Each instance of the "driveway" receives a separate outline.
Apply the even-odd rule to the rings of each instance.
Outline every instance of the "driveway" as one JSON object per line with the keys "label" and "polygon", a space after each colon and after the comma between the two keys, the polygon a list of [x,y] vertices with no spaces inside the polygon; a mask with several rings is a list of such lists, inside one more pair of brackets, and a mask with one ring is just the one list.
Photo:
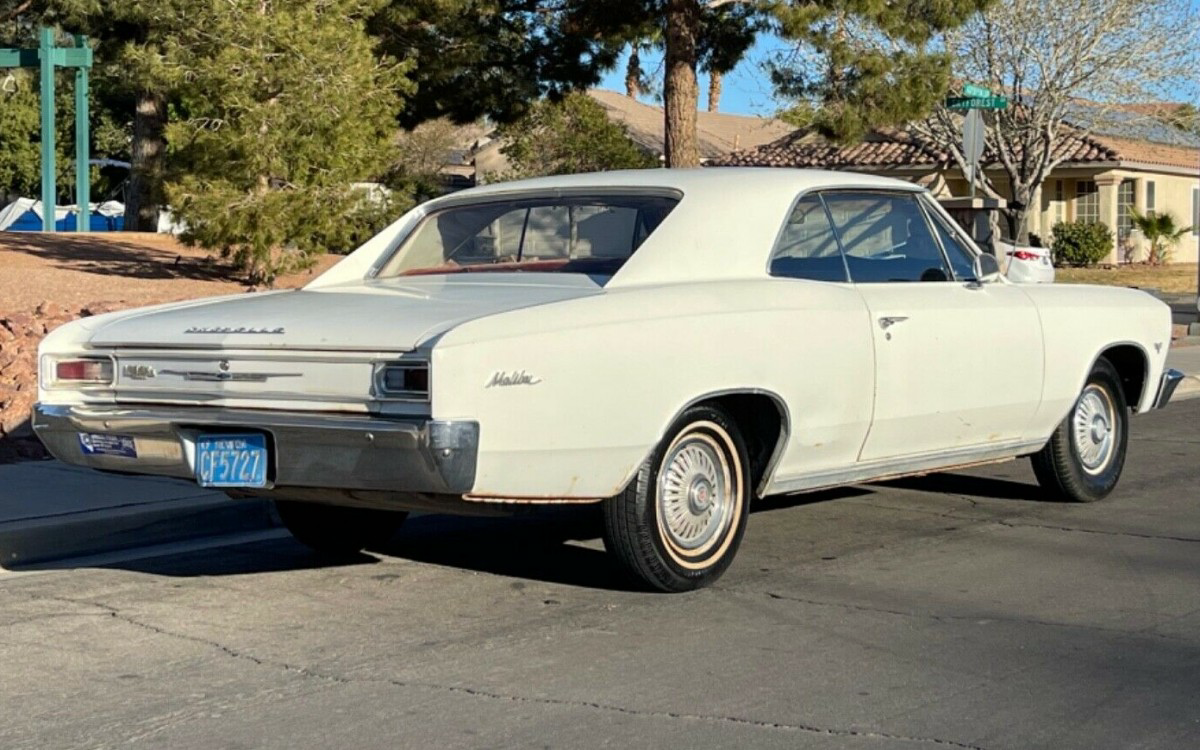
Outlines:
{"label": "driveway", "polygon": [[287,538],[119,564],[0,576],[0,748],[145,746],[178,748],[421,747],[1177,748],[1200,745],[1200,497],[1197,492],[1200,400],[1136,419],[1127,473],[1113,498],[1088,507],[1040,501],[1027,462],[764,502],[754,512],[739,558],[716,589],[669,597],[624,590],[599,548],[593,514],[563,511],[508,520],[416,519],[380,554],[336,565],[323,562]]}

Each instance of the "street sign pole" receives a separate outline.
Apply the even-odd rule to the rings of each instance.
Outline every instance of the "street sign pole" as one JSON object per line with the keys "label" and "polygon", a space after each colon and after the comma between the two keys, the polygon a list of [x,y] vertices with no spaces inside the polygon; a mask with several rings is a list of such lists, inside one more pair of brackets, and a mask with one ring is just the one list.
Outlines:
{"label": "street sign pole", "polygon": [[985,125],[980,111],[976,109],[968,110],[964,118],[962,135],[963,153],[967,163],[967,173],[970,189],[970,197],[974,198],[976,194],[976,178],[979,164],[984,148]]}

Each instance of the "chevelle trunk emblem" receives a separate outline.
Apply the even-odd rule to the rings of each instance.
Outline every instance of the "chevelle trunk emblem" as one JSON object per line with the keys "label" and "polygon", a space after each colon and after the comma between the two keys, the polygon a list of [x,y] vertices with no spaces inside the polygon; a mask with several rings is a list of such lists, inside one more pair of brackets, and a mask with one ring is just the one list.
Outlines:
{"label": "chevelle trunk emblem", "polygon": [[255,334],[278,335],[284,334],[285,330],[283,326],[270,328],[266,327],[200,327],[194,326],[186,329],[183,333],[188,334]]}

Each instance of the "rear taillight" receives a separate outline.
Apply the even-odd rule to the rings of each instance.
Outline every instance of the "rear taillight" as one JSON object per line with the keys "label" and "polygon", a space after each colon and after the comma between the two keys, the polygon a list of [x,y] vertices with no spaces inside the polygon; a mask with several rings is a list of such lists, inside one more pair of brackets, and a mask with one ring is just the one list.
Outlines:
{"label": "rear taillight", "polygon": [[1018,250],[1011,253],[1014,258],[1024,261],[1028,261],[1037,260],[1040,256],[1036,253],[1022,250]]}
{"label": "rear taillight", "polygon": [[112,360],[108,358],[75,358],[71,359],[54,360],[48,363],[52,369],[53,374],[51,384],[58,385],[111,385],[113,381],[114,365]]}

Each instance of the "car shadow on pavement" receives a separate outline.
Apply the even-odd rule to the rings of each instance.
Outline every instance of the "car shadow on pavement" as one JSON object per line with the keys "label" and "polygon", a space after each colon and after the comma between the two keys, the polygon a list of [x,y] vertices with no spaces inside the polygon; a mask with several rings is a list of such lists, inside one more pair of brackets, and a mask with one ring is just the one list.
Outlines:
{"label": "car shadow on pavement", "polygon": [[[97,566],[172,577],[232,576],[315,569],[355,567],[380,563],[377,554],[425,564],[520,579],[602,590],[629,591],[639,587],[622,573],[603,549],[600,505],[535,507],[511,516],[469,517],[430,514],[413,516],[389,542],[361,555],[334,557],[318,554],[289,538],[253,542],[236,546],[103,564]],[[1040,489],[1035,485],[1001,479],[960,474],[937,474],[881,483],[877,486],[906,490],[1012,500],[1043,500]],[[752,504],[751,513],[758,515],[876,493],[872,486],[854,486],[800,494],[767,496]]]}
{"label": "car shadow on pavement", "polygon": [[909,477],[875,483],[880,486],[897,489],[974,497],[979,498],[1046,503],[1057,502],[1037,484],[998,478],[956,473],[937,473],[923,476]]}
{"label": "car shadow on pavement", "polygon": [[[624,575],[603,549],[600,505],[537,507],[511,516],[469,517],[443,515],[419,515],[409,519],[390,541],[361,555],[334,557],[321,555],[288,538],[259,541],[229,547],[108,563],[95,566],[172,577],[219,577],[378,564],[377,554],[432,565],[527,580],[604,590],[624,591],[639,590],[638,585]],[[871,493],[867,488],[841,488],[800,495],[766,497],[751,505],[751,512],[756,515]],[[48,563],[38,567],[70,568],[70,560],[63,564]]]}

